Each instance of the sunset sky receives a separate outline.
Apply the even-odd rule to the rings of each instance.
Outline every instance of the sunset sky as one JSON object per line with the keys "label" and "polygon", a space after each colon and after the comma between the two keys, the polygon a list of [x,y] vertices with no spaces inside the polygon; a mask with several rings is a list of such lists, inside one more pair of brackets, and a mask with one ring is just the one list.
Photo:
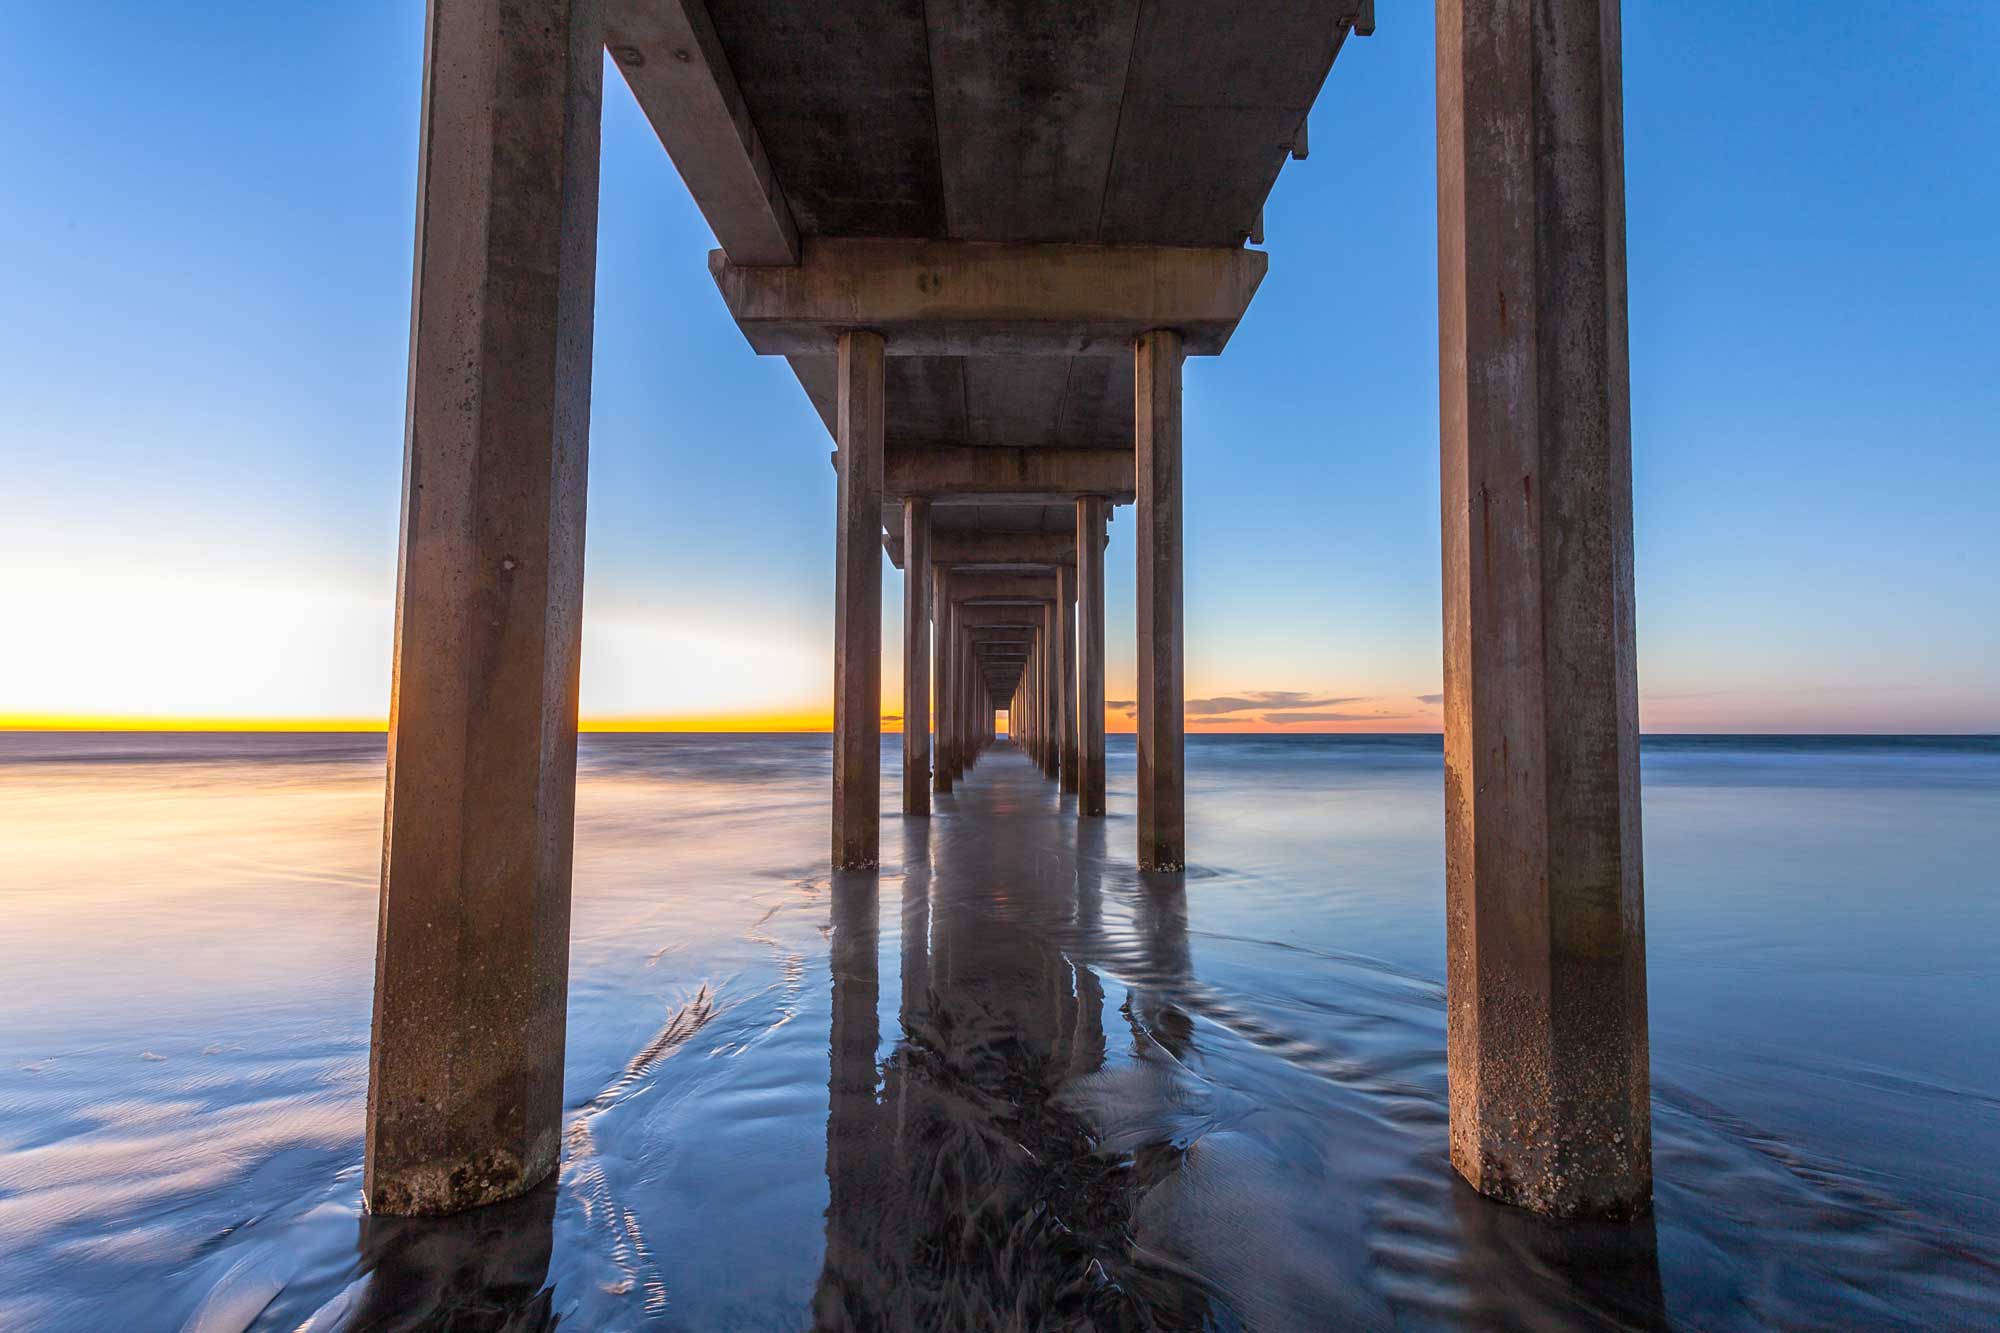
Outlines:
{"label": "sunset sky", "polygon": [[[9,253],[0,270],[0,723],[379,720],[387,711],[407,353],[423,10],[418,0],[347,0],[339,5],[17,5],[8,18],[14,60],[0,86],[0,229]],[[1962,0],[1880,9],[1780,0],[1692,17],[1685,6],[1627,0],[1625,81],[1642,726],[1653,731],[2000,731],[2000,166],[2000,4]],[[1190,360],[1186,375],[1186,609],[1190,730],[1439,728],[1440,635],[1432,6],[1389,0],[1376,37],[1347,45],[1313,116],[1310,160],[1287,165],[1265,215],[1271,273],[1225,356]],[[728,319],[705,267],[713,239],[621,79],[607,72],[583,681],[586,717],[699,726],[824,726],[831,705],[834,485],[826,433],[782,360],[756,357]],[[1117,510],[1109,554],[1109,697],[1133,697],[1133,512]],[[900,575],[884,562],[884,712],[899,713]]]}

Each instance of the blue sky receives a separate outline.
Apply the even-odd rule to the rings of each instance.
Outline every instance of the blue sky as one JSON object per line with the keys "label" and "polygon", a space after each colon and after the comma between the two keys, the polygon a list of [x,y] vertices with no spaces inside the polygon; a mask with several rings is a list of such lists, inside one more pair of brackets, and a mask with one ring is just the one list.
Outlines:
{"label": "blue sky", "polygon": [[[413,0],[349,0],[339,5],[17,6],[8,19],[16,59],[0,89],[0,230],[11,258],[0,270],[0,583],[11,649],[0,657],[0,715],[379,716],[386,708],[407,346],[423,8]],[[1897,9],[1771,0],[1694,19],[1685,5],[1626,0],[1625,79],[1641,692],[1644,725],[1659,730],[2000,730],[1999,423],[2000,238],[2000,6],[1948,0]],[[1286,166],[1266,214],[1271,273],[1225,357],[1189,363],[1186,482],[1189,695],[1300,690],[1369,725],[1435,728],[1439,627],[1433,56],[1429,4],[1384,0],[1378,36],[1348,44],[1313,116],[1311,159]],[[727,320],[705,270],[712,238],[620,80],[607,74],[584,667],[585,713],[690,717],[820,713],[830,698],[833,478],[824,431],[781,361],[755,357]],[[1110,695],[1128,698],[1132,670],[1131,513],[1111,527]],[[893,642],[901,598],[886,563],[885,641]],[[885,695],[896,712],[895,654],[886,655]]]}

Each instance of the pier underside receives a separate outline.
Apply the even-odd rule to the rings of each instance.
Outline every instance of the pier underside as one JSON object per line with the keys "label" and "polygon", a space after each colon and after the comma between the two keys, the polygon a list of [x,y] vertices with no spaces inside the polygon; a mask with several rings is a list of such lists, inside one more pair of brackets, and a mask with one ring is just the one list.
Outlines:
{"label": "pier underside", "polygon": [[[1370,0],[1215,5],[1197,0],[807,7],[770,0],[431,0],[396,675],[369,1117],[368,1204],[380,1212],[447,1212],[522,1192],[555,1169],[560,1135],[602,50],[609,50],[717,237],[708,267],[751,352],[785,357],[829,434],[837,483],[831,867],[865,875],[881,860],[881,579],[884,554],[905,576],[902,819],[921,822],[991,746],[1000,709],[1024,758],[1075,799],[1076,837],[1103,836],[1106,528],[1121,504],[1137,528],[1137,868],[1167,883],[1184,868],[1183,359],[1223,353],[1266,275],[1261,210],[1287,161],[1308,155],[1306,118],[1348,37],[1374,27]],[[1618,0],[1437,0],[1445,665],[1453,1163],[1483,1193],[1551,1214],[1636,1215],[1651,1199],[1632,574]],[[800,467],[827,443],[800,441]]]}

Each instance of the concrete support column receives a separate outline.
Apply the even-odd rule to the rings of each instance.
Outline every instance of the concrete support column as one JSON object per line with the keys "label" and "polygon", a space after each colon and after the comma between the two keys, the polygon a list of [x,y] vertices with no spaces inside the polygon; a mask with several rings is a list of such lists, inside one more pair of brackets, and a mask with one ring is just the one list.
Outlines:
{"label": "concrete support column", "polygon": [[1053,601],[1043,605],[1043,637],[1044,705],[1046,710],[1047,732],[1045,740],[1043,766],[1046,776],[1061,783],[1061,682],[1060,677],[1061,647],[1059,620],[1059,604]]}
{"label": "concrete support column", "polygon": [[970,633],[966,632],[962,638],[962,646],[958,704],[961,769],[970,768],[977,760],[976,736],[973,731],[972,687],[979,669],[977,656],[973,650]]}
{"label": "concrete support column", "polygon": [[853,329],[838,337],[837,392],[838,491],[835,632],[835,690],[832,861],[837,869],[873,868],[879,861],[880,751],[881,517],[884,438],[884,343],[880,334]]}
{"label": "concrete support column", "polygon": [[383,866],[366,1124],[365,1203],[376,1214],[440,1214],[526,1192],[559,1164],[576,756],[576,730],[598,193],[602,20],[597,0],[432,0],[426,46],[413,317]]}
{"label": "concrete support column", "polygon": [[1140,336],[1135,342],[1135,465],[1137,544],[1138,859],[1141,870],[1178,870],[1184,867],[1184,679],[1182,605],[1182,338],[1176,331],[1156,330]]}
{"label": "concrete support column", "polygon": [[970,731],[970,710],[968,705],[966,683],[976,664],[969,635],[960,631],[953,676],[954,747],[957,767],[961,776],[974,761]]}
{"label": "concrete support column", "polygon": [[936,609],[934,634],[936,717],[936,752],[933,777],[934,790],[941,793],[951,792],[955,777],[955,752],[952,733],[953,717],[953,648],[956,623],[950,596],[949,576],[942,567],[933,572],[933,605]]}
{"label": "concrete support column", "polygon": [[1061,764],[1061,785],[1065,792],[1079,791],[1079,753],[1076,631],[1077,579],[1075,567],[1057,566],[1058,595],[1055,607],[1058,636],[1057,656],[1058,660]]}
{"label": "concrete support column", "polygon": [[1437,45],[1450,1139],[1453,1164],[1482,1193],[1552,1215],[1632,1216],[1651,1206],[1651,1152],[1637,729],[1619,6],[1616,0],[1439,0]]}
{"label": "concrete support column", "polygon": [[905,584],[904,597],[903,682],[903,810],[906,816],[927,816],[930,812],[931,757],[930,752],[930,610],[931,574],[929,556],[929,500],[912,496],[904,499],[903,523]]}
{"label": "concrete support column", "polygon": [[1079,749],[1078,814],[1089,817],[1103,816],[1106,811],[1105,746],[1105,685],[1104,550],[1106,502],[1102,497],[1080,497],[1076,503]]}
{"label": "concrete support column", "polygon": [[1046,666],[1048,630],[1048,618],[1044,611],[1041,626],[1034,631],[1030,659],[1033,676],[1033,696],[1031,705],[1035,722],[1035,763],[1047,775],[1049,767],[1048,738],[1049,709],[1047,699],[1047,673]]}

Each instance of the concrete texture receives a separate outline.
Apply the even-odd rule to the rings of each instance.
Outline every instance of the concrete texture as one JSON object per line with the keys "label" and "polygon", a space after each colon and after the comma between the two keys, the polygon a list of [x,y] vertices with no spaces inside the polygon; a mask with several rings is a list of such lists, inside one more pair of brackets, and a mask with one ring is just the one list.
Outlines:
{"label": "concrete texture", "polygon": [[754,349],[764,355],[824,355],[828,328],[863,326],[884,333],[896,357],[1105,357],[1151,327],[1180,329],[1192,354],[1220,354],[1262,280],[1268,260],[1261,251],[1220,247],[1106,246],[823,238],[805,240],[797,265],[737,266],[720,250],[711,253],[709,268],[728,309]]}
{"label": "concrete texture", "polygon": [[996,605],[1014,602],[1040,602],[1054,599],[1059,591],[1054,571],[1035,573],[961,571],[954,572],[951,595],[954,601],[962,603],[983,603]]}
{"label": "concrete texture", "polygon": [[1080,494],[1100,494],[1128,503],[1134,499],[1132,461],[1129,451],[1051,447],[1016,448],[993,446],[898,445],[890,443],[885,464],[885,490],[890,496],[924,495],[941,504],[978,503],[1032,503],[1046,499],[1069,500]]}
{"label": "concrete texture", "polygon": [[1085,497],[1076,500],[1077,595],[1079,719],[1079,752],[1078,815],[1098,818],[1106,813],[1105,760],[1105,662],[1104,543],[1106,503],[1101,497]]}
{"label": "concrete texture", "polygon": [[953,648],[959,625],[950,596],[948,571],[933,566],[933,602],[935,626],[933,645],[937,715],[935,723],[936,737],[936,754],[934,759],[933,790],[945,794],[952,790],[956,772],[957,753],[954,733],[955,711],[952,706],[955,677]]}
{"label": "concrete texture", "polygon": [[1041,566],[1074,562],[1074,536],[1066,533],[937,530],[934,524],[932,555],[934,562],[949,565],[990,565],[1027,564]]}
{"label": "concrete texture", "polygon": [[1447,832],[1448,1027],[1452,1162],[1481,1193],[1553,1215],[1633,1216],[1651,1205],[1651,1155],[1637,724],[1618,0],[1438,0],[1438,77],[1441,384]]}
{"label": "concrete texture", "polygon": [[905,547],[913,556],[905,576],[904,601],[902,745],[903,757],[903,812],[908,816],[927,816],[930,812],[931,757],[930,750],[931,565],[928,556],[929,501],[912,496],[904,501]]}
{"label": "concrete texture", "polygon": [[1178,333],[1157,329],[1138,338],[1135,350],[1137,529],[1138,860],[1141,870],[1174,871],[1184,867],[1184,669],[1182,608],[1182,348]]}
{"label": "concrete texture", "polygon": [[773,0],[711,0],[713,21],[803,232],[814,235],[949,236],[964,239],[1240,245],[1280,171],[1362,1],[1217,6],[1197,0],[1113,0],[1081,6],[1038,0],[1000,6],[949,0],[826,11]]}
{"label": "concrete texture", "polygon": [[1064,791],[1073,793],[1079,791],[1079,743],[1077,709],[1077,684],[1076,620],[1077,602],[1076,570],[1065,565],[1057,570],[1058,598],[1054,609],[1057,637],[1058,691],[1061,784]]}
{"label": "concrete texture", "polygon": [[605,0],[605,45],[725,251],[738,264],[793,264],[799,259],[800,237],[703,0]]}
{"label": "concrete texture", "polygon": [[560,1150],[598,186],[602,28],[597,0],[433,0],[428,25],[388,787],[366,1125],[365,1202],[374,1213],[436,1215],[523,1194],[557,1168]]}
{"label": "concrete texture", "polygon": [[848,331],[839,338],[840,389],[836,579],[832,863],[838,870],[875,867],[879,857],[881,552],[879,543],[883,448],[883,338],[872,331]]}

